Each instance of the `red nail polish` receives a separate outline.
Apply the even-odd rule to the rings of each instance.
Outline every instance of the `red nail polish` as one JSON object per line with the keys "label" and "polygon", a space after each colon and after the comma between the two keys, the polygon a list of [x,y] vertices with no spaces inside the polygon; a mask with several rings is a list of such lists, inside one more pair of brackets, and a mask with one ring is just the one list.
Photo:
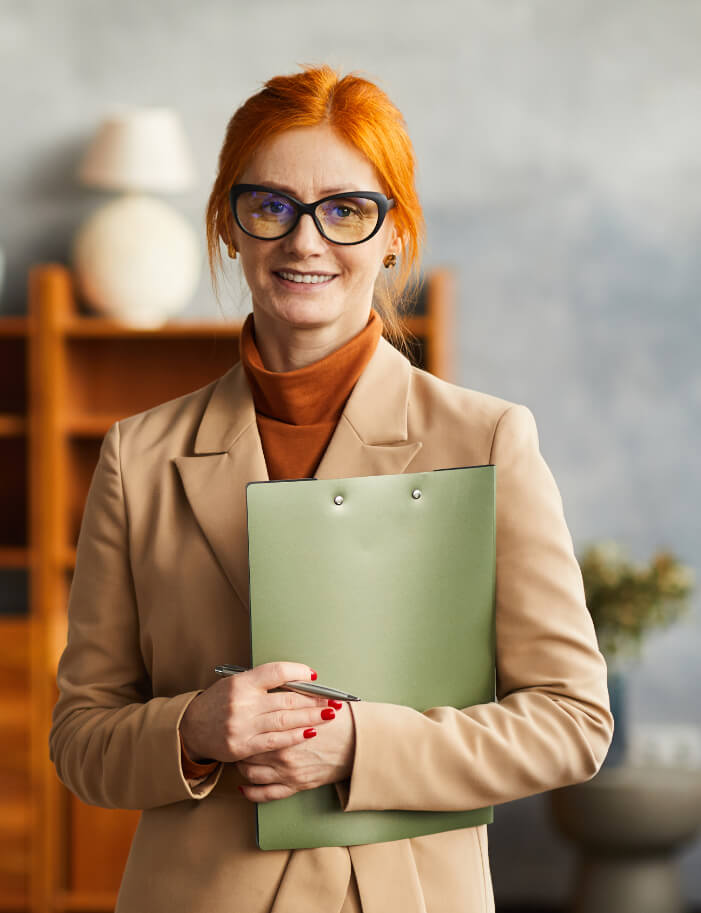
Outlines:
{"label": "red nail polish", "polygon": [[330,720],[335,719],[335,710],[329,707],[322,710],[321,713],[321,718],[324,720]]}
{"label": "red nail polish", "polygon": [[303,734],[304,738],[310,738],[314,737],[318,734],[317,733],[316,729],[312,728],[311,728],[304,730]]}
{"label": "red nail polish", "polygon": [[343,702],[342,701],[338,701],[334,699],[328,699],[328,704],[336,710],[340,710],[343,706]]}
{"label": "red nail polish", "polygon": [[316,680],[317,678],[317,674],[315,670],[311,669],[311,680]]}
{"label": "red nail polish", "polygon": [[238,784],[237,788],[243,795],[243,788],[239,785]]}

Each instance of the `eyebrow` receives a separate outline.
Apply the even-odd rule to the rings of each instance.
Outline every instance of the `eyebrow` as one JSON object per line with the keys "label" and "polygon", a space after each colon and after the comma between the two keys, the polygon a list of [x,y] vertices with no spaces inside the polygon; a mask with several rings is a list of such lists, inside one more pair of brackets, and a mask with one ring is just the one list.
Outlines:
{"label": "eyebrow", "polygon": [[[273,181],[260,181],[261,185],[287,193],[297,198],[297,192],[286,186]],[[328,188],[319,192],[323,193],[321,197],[341,192],[360,192],[360,188],[343,186],[332,188]]]}

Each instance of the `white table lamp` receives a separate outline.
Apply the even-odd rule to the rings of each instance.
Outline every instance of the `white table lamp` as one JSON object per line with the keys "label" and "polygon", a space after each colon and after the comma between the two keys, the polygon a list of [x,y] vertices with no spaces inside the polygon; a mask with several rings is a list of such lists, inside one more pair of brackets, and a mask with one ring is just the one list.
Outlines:
{"label": "white table lamp", "polygon": [[80,228],[74,239],[72,254],[73,268],[82,297],[98,312],[129,324],[144,327],[157,327],[184,308],[192,296],[201,273],[202,257],[196,232],[179,212],[146,192],[182,192],[194,184],[194,172],[186,140],[177,114],[169,108],[125,108],[102,122],[76,173],[81,183],[107,190],[122,190],[122,195],[97,209]]}

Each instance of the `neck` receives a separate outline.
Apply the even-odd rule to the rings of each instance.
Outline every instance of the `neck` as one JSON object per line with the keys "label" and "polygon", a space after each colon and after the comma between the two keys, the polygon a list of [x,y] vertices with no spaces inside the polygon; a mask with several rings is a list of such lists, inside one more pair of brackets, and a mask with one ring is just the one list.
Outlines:
{"label": "neck", "polygon": [[253,313],[256,346],[263,364],[267,370],[278,372],[286,372],[295,370],[316,362],[334,352],[363,330],[368,323],[371,307],[361,314],[350,312],[341,314],[337,320],[330,324],[303,326],[294,326],[273,317],[253,304]]}

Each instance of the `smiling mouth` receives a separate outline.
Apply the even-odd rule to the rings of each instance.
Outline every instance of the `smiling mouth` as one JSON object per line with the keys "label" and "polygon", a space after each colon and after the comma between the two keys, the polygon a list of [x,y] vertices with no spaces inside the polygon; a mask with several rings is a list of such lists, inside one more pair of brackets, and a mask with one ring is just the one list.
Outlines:
{"label": "smiling mouth", "polygon": [[289,285],[325,285],[337,277],[333,274],[317,273],[300,273],[282,270],[280,271],[273,271],[274,275],[284,282]]}

